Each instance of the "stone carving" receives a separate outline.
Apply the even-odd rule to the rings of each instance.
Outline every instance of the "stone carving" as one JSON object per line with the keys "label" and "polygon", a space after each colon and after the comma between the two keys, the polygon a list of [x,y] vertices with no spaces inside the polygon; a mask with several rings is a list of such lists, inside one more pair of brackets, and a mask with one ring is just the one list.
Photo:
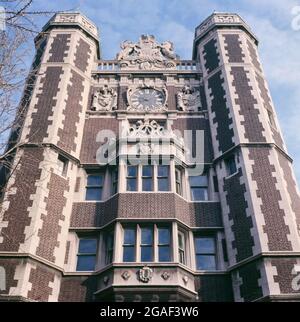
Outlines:
{"label": "stone carving", "polygon": [[152,278],[153,274],[153,270],[147,266],[144,266],[143,268],[138,271],[139,280],[145,283],[148,283]]}
{"label": "stone carving", "polygon": [[127,93],[127,100],[128,104],[127,111],[139,111],[156,112],[160,112],[168,110],[166,106],[168,98],[168,92],[165,86],[159,87],[148,85],[149,86],[145,85],[141,86],[132,86],[128,88]]}
{"label": "stone carving", "polygon": [[215,18],[215,22],[224,23],[231,23],[240,22],[240,20],[238,16],[234,15],[216,15]]}
{"label": "stone carving", "polygon": [[164,280],[168,280],[170,277],[170,273],[169,273],[166,271],[165,270],[161,276]]}
{"label": "stone carving", "polygon": [[166,41],[160,44],[156,41],[154,36],[150,35],[142,35],[140,38],[138,43],[134,43],[130,41],[126,41],[121,44],[121,52],[117,55],[117,59],[120,63],[120,68],[149,69],[176,69],[176,61],[177,57],[174,52],[173,45],[170,41]]}
{"label": "stone carving", "polygon": [[191,86],[184,86],[182,90],[177,94],[177,108],[182,111],[197,111],[202,107],[201,102],[200,95],[200,91],[190,87]]}
{"label": "stone carving", "polygon": [[60,14],[59,17],[59,22],[75,22],[76,20],[76,15],[66,14],[67,15]]}
{"label": "stone carving", "polygon": [[188,276],[184,275],[182,278],[184,283],[187,284],[188,280],[189,280]]}
{"label": "stone carving", "polygon": [[220,14],[214,13],[209,19],[204,21],[197,29],[196,31],[196,35],[198,36],[203,33],[207,31],[214,23],[243,23],[239,17],[240,16],[229,14]]}
{"label": "stone carving", "polygon": [[140,120],[139,120],[133,125],[129,127],[128,132],[128,137],[137,137],[141,138],[150,136],[155,137],[157,137],[170,136],[170,132],[154,120],[149,121],[151,120],[149,118],[145,118],[144,121]]}
{"label": "stone carving", "polygon": [[106,84],[104,86],[95,92],[94,92],[93,96],[91,109],[97,111],[111,111],[117,109],[117,93],[113,88],[109,88]]}
{"label": "stone carving", "polygon": [[137,153],[141,155],[150,155],[154,153],[154,146],[153,144],[144,142],[145,143],[138,143],[137,148]]}
{"label": "stone carving", "polygon": [[121,277],[125,280],[128,280],[129,279],[131,275],[128,271],[124,271],[121,276],[123,276]]}

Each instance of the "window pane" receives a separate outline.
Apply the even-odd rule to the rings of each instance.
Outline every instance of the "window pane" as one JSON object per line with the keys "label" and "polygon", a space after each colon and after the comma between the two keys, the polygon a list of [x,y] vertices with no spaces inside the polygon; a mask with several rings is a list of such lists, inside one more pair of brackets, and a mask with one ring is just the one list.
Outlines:
{"label": "window pane", "polygon": [[158,179],[158,190],[161,191],[169,191],[169,179],[167,178],[160,179],[162,178]]}
{"label": "window pane", "polygon": [[208,199],[208,195],[207,188],[191,188],[191,193],[192,197],[191,195],[193,201],[197,201],[206,200]]}
{"label": "window pane", "polygon": [[152,185],[152,178],[147,179],[143,178],[142,187],[143,191],[151,191],[153,190]]}
{"label": "window pane", "polygon": [[215,256],[211,255],[197,255],[196,257],[196,261],[197,269],[200,270],[216,270],[216,263]]}
{"label": "window pane", "polygon": [[134,262],[135,260],[135,247],[133,246],[124,246],[123,249],[123,261],[126,262]]}
{"label": "window pane", "polygon": [[162,262],[169,261],[171,260],[170,251],[170,247],[168,246],[159,246],[159,261]]}
{"label": "window pane", "polygon": [[170,232],[169,228],[159,228],[158,231],[159,244],[170,244]]}
{"label": "window pane", "polygon": [[176,183],[176,193],[180,194],[181,196],[181,184],[177,182]]}
{"label": "window pane", "polygon": [[234,156],[231,156],[231,157],[225,160],[225,164],[227,169],[228,175],[230,175],[236,172],[237,170]]}
{"label": "window pane", "polygon": [[153,241],[153,229],[149,227],[144,227],[146,228],[141,228],[141,244],[148,245],[152,245]]}
{"label": "window pane", "polygon": [[97,256],[93,255],[91,256],[78,256],[77,266],[76,270],[79,271],[92,271],[95,269],[96,257]]}
{"label": "window pane", "polygon": [[152,177],[152,166],[143,166],[142,176],[148,177]]}
{"label": "window pane", "polygon": [[144,262],[149,262],[153,261],[153,247],[145,246],[141,246],[141,261]]}
{"label": "window pane", "polygon": [[191,176],[189,177],[190,185],[191,186],[206,186],[208,185],[207,176],[205,175],[201,176]]}
{"label": "window pane", "polygon": [[179,233],[178,236],[178,242],[179,248],[183,249],[184,247],[184,237],[182,233]]}
{"label": "window pane", "polygon": [[102,188],[95,188],[87,187],[86,192],[86,200],[101,200],[102,196]]}
{"label": "window pane", "polygon": [[138,180],[134,179],[127,178],[127,191],[136,191],[137,189],[137,181]]}
{"label": "window pane", "polygon": [[97,240],[95,239],[80,239],[79,244],[79,253],[96,253],[97,245]]}
{"label": "window pane", "polygon": [[158,169],[158,176],[161,177],[168,177],[169,175],[169,167],[165,165],[164,166],[160,165],[157,169]]}
{"label": "window pane", "polygon": [[183,264],[185,264],[185,257],[184,252],[185,251],[179,250],[179,262]]}
{"label": "window pane", "polygon": [[134,246],[135,242],[135,237],[136,239],[135,233],[135,229],[133,228],[126,228],[124,231],[124,244],[133,244]]}
{"label": "window pane", "polygon": [[90,186],[102,186],[103,184],[103,175],[89,175],[87,179],[87,185]]}
{"label": "window pane", "polygon": [[195,246],[196,252],[197,254],[201,253],[204,254],[208,254],[215,253],[215,243],[214,238],[204,237],[197,237],[195,240]]}
{"label": "window pane", "polygon": [[137,175],[137,166],[127,166],[127,176],[132,177],[136,177]]}

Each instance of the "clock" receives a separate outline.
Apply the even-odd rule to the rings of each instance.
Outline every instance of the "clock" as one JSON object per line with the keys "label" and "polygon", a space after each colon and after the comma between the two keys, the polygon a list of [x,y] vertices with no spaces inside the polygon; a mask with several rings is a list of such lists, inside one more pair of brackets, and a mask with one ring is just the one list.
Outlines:
{"label": "clock", "polygon": [[142,88],[130,89],[128,93],[129,110],[140,111],[157,111],[167,109],[165,108],[166,98],[166,89],[159,89],[152,87],[140,87]]}

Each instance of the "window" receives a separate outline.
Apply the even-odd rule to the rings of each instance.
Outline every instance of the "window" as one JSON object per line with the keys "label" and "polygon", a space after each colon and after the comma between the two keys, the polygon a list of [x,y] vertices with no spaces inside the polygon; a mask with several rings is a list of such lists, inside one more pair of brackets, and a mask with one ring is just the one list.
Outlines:
{"label": "window", "polygon": [[112,231],[110,231],[105,234],[105,264],[107,265],[111,263],[112,263],[113,259],[113,254],[114,236],[114,232]]}
{"label": "window", "polygon": [[158,191],[169,191],[169,166],[165,165],[158,165],[157,168],[157,175]]}
{"label": "window", "polygon": [[66,177],[65,176],[67,175],[68,161],[66,158],[61,155],[58,155],[57,164],[58,173],[62,176]]}
{"label": "window", "polygon": [[116,194],[118,191],[118,169],[116,168],[114,168],[111,173],[112,190],[112,195]]}
{"label": "window", "polygon": [[182,174],[180,169],[176,168],[175,167],[175,172],[176,188],[176,193],[180,195],[182,195]]}
{"label": "window", "polygon": [[202,237],[196,236],[195,239],[196,264],[196,269],[199,270],[216,270],[216,258],[215,239],[212,237]]}
{"label": "window", "polygon": [[186,264],[185,255],[185,237],[184,233],[179,231],[178,234],[178,250],[179,262],[182,264]]}
{"label": "window", "polygon": [[142,191],[153,191],[153,166],[147,165],[143,166],[142,167]]}
{"label": "window", "polygon": [[102,198],[102,192],[103,188],[104,176],[103,174],[98,174],[96,175],[88,175],[87,179],[86,194],[86,200],[101,200]]}
{"label": "window", "polygon": [[226,159],[225,160],[225,164],[228,177],[229,176],[237,172],[237,169],[234,155],[231,156]]}
{"label": "window", "polygon": [[94,271],[96,262],[97,243],[97,239],[93,239],[83,238],[79,240],[79,247],[77,257],[77,266],[76,271]]}
{"label": "window", "polygon": [[153,261],[153,227],[141,227],[141,262],[149,262]]}
{"label": "window", "polygon": [[[155,262],[153,261],[166,262],[171,261],[172,256],[171,251],[171,228],[168,226],[160,226],[153,224],[149,224],[147,225],[139,225],[127,227],[123,227],[124,232],[123,251],[123,262]],[[137,252],[136,245],[137,240],[139,242],[138,247],[139,252]],[[135,256],[139,253],[138,257]],[[154,236],[158,236],[155,239]]]}
{"label": "window", "polygon": [[123,251],[123,262],[134,262],[135,260],[135,255],[136,235],[136,229],[132,227],[128,228],[124,228],[124,232]]}
{"label": "window", "polygon": [[170,246],[171,242],[171,238],[170,229],[167,227],[158,227],[158,258],[159,262],[167,262],[171,260],[171,248]]}
{"label": "window", "polygon": [[190,176],[189,178],[191,193],[191,199],[194,201],[201,201],[208,200],[208,180],[207,175],[202,175],[198,176]]}
{"label": "window", "polygon": [[137,191],[137,182],[138,166],[134,166],[128,165],[127,168],[127,191]]}

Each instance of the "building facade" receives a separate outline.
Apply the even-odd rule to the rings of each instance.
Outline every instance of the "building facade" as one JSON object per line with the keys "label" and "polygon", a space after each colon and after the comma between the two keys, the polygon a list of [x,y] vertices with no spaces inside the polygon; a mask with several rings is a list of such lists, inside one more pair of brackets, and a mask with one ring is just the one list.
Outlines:
{"label": "building facade", "polygon": [[214,13],[196,28],[192,61],[179,60],[170,41],[158,42],[153,36],[143,35],[137,42],[125,41],[115,60],[101,60],[98,31],[95,25],[80,13],[63,13],[54,15],[36,39],[36,53],[29,82],[32,90],[26,93],[26,111],[22,125],[17,134],[18,144],[14,152],[14,171],[9,174],[2,199],[0,223],[0,273],[5,277],[0,284],[0,299],[24,301],[282,301],[300,300],[300,199],[291,159],[287,153],[269,91],[257,53],[257,39],[247,24],[236,14]]}

